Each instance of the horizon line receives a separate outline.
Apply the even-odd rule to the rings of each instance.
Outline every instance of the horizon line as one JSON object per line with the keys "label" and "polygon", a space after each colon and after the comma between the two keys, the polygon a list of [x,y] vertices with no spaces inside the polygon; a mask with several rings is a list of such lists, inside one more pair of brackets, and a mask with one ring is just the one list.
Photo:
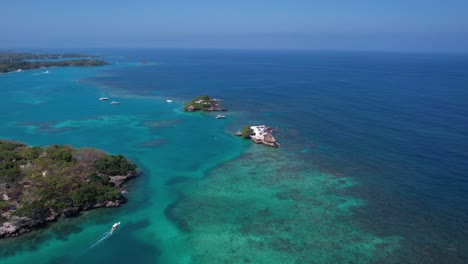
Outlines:
{"label": "horizon line", "polygon": [[261,52],[266,51],[280,51],[303,52],[332,52],[355,53],[383,53],[406,54],[418,54],[463,55],[468,55],[468,51],[441,51],[433,50],[435,51],[419,50],[421,51],[413,50],[396,50],[374,49],[335,49],[313,48],[260,48],[256,47],[254,48],[226,47],[0,47],[0,51],[8,51],[15,52],[19,50],[94,50],[126,50],[130,49],[137,50],[201,50],[238,51],[257,51]]}

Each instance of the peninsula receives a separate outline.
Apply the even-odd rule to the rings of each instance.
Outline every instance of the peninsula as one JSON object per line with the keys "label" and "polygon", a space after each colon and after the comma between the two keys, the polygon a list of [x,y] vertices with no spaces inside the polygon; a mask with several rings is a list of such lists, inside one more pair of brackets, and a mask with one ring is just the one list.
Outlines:
{"label": "peninsula", "polygon": [[222,108],[221,104],[221,100],[217,99],[212,99],[207,95],[202,95],[204,96],[199,96],[184,104],[184,111],[186,111],[190,112],[202,110],[203,111],[226,111],[228,110]]}
{"label": "peninsula", "polygon": [[127,201],[122,194],[122,183],[130,178],[136,177],[139,172],[136,166],[121,155],[109,155],[97,149],[86,148],[76,149],[66,145],[53,145],[45,147],[31,147],[15,142],[0,140],[0,238],[15,237],[58,219],[76,215],[81,211],[102,207],[115,207]]}
{"label": "peninsula", "polygon": [[[0,55],[0,73],[4,73],[18,71],[51,67],[78,66],[100,66],[108,64],[108,62],[101,60],[91,59],[89,58],[95,57],[89,55],[72,53],[70,54],[38,54],[26,53],[2,52]],[[80,59],[60,60],[64,58],[82,58]],[[34,61],[27,61],[29,60],[36,60]]]}

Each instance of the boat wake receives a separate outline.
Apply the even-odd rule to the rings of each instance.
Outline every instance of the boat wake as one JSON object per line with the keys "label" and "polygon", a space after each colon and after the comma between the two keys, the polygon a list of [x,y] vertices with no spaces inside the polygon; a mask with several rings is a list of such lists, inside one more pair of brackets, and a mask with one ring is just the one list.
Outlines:
{"label": "boat wake", "polygon": [[112,236],[113,232],[120,226],[120,222],[116,222],[112,227],[110,231],[104,233],[96,242],[86,249],[81,252],[81,254],[86,252],[101,244],[102,243],[111,236]]}
{"label": "boat wake", "polygon": [[88,250],[89,250],[97,246],[103,242],[113,234],[113,231],[109,231],[109,232],[104,233],[102,237],[96,242],[87,249]]}
{"label": "boat wake", "polygon": [[[79,254],[75,257],[77,258],[82,256],[88,252],[89,251],[98,246],[104,242],[113,235],[114,231],[120,226],[120,222],[117,222],[112,226],[110,230],[102,234],[100,238],[93,244],[87,248],[78,253]],[[60,263],[62,263],[61,261]],[[64,261],[63,263],[65,263]],[[71,261],[70,263],[72,263]],[[73,263],[75,263],[74,261]]]}
{"label": "boat wake", "polygon": [[113,230],[106,232],[103,234],[101,236],[95,243],[88,247],[88,248],[84,249],[75,255],[71,254],[57,257],[58,258],[52,259],[54,260],[49,263],[60,264],[69,264],[82,263],[78,260],[82,257],[85,256],[88,252],[102,243],[107,239],[113,234]]}

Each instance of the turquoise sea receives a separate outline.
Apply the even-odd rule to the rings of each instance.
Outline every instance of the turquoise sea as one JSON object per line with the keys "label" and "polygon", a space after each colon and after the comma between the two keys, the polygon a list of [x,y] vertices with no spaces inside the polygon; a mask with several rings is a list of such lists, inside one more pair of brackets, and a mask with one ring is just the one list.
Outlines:
{"label": "turquoise sea", "polygon": [[[0,105],[0,138],[16,140],[31,145],[68,144],[78,147],[95,147],[114,154],[121,153],[138,164],[144,173],[137,179],[129,182],[129,202],[120,208],[94,210],[82,213],[79,217],[64,219],[18,238],[0,240],[0,263],[330,263],[468,263],[468,55],[357,52],[198,50],[72,50],[104,56],[112,65],[90,68],[56,68],[0,74],[2,101]],[[237,138],[231,134],[247,124],[266,124],[274,127],[281,148],[275,149]],[[226,119],[214,119],[215,113],[184,113],[181,102],[203,94],[222,99],[228,110]],[[117,220],[123,223],[113,235],[96,244]],[[98,99],[101,95],[122,103],[116,106]]]}

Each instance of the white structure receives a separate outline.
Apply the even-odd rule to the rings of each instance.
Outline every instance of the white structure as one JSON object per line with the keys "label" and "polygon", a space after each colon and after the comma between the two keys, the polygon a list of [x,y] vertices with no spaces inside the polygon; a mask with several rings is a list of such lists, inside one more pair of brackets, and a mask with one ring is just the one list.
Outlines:
{"label": "white structure", "polygon": [[267,132],[268,127],[264,125],[259,125],[261,126],[253,126],[249,127],[253,130],[253,135],[250,137],[256,139],[264,140],[264,136],[268,133]]}

